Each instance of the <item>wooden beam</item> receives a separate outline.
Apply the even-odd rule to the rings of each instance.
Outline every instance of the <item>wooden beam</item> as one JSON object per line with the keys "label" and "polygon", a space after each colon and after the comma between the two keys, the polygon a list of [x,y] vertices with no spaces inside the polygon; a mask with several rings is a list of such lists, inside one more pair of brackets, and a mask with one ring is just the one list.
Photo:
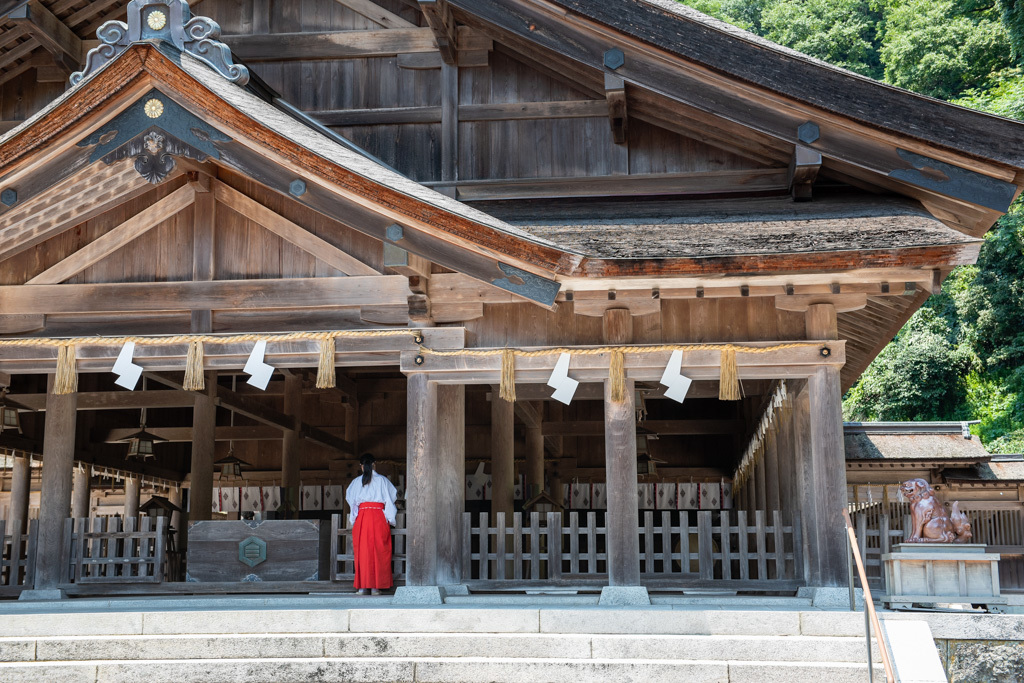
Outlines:
{"label": "wooden beam", "polygon": [[[609,197],[639,195],[695,195],[777,193],[789,190],[788,169],[751,169],[687,173],[612,175],[605,176],[504,179],[462,181],[458,183],[458,199],[466,201],[477,201],[503,199],[530,199],[560,197]],[[423,183],[429,187],[443,184],[435,181]]]}
{"label": "wooden beam", "polygon": [[446,0],[420,0],[419,5],[423,12],[429,26],[433,33],[443,61],[450,66],[456,66],[458,46],[456,24]]}
{"label": "wooden beam", "polygon": [[[269,427],[265,425],[256,426],[217,426],[215,432],[215,441],[281,441],[281,430],[275,427]],[[147,427],[147,431],[169,442],[183,443],[192,441],[193,427]],[[109,443],[122,442],[138,431],[138,426],[129,428],[117,428],[104,431],[94,431],[92,435],[93,440]]]}
{"label": "wooden beam", "polygon": [[822,162],[822,155],[817,151],[799,144],[795,146],[793,158],[790,165],[790,189],[791,195],[795,201],[806,201],[812,198],[812,187],[818,175]]}
{"label": "wooden beam", "polygon": [[368,0],[334,0],[343,6],[348,8],[387,29],[404,28],[414,28],[414,24],[387,10],[375,3]]}
{"label": "wooden beam", "polygon": [[380,272],[304,228],[283,217],[256,201],[219,181],[214,181],[213,188],[216,199],[238,213],[257,223],[269,231],[327,264],[347,275],[380,275]]}
{"label": "wooden beam", "polygon": [[626,144],[628,136],[628,113],[624,80],[615,74],[605,73],[605,92],[608,108],[609,120],[615,144]]}
{"label": "wooden beam", "polygon": [[319,307],[405,305],[410,294],[407,278],[399,276],[359,276],[355,277],[242,280],[223,280],[207,282],[164,282],[15,286],[0,286],[0,309],[12,314],[147,311],[163,311],[195,309],[227,310],[284,309]]}
{"label": "wooden beam", "polygon": [[52,54],[57,64],[69,72],[77,70],[84,61],[84,52],[82,42],[76,34],[39,1],[35,0],[9,13],[8,17],[14,24],[25,28],[46,50]]}
{"label": "wooden beam", "polygon": [[836,312],[849,312],[859,310],[865,307],[867,303],[867,294],[843,294],[836,294],[776,296],[775,305],[778,310],[801,312],[807,311],[810,307],[820,304],[829,304],[833,306]]}
{"label": "wooden beam", "polygon": [[[741,348],[736,354],[739,374],[742,379],[778,379],[807,377],[821,366],[843,367],[846,360],[845,343],[842,339],[815,344],[746,354]],[[401,371],[407,374],[426,372],[436,381],[476,384],[494,384],[500,381],[501,356],[446,356],[424,355],[422,364],[416,363],[417,351],[402,353]],[[660,379],[670,356],[669,351],[625,353],[625,367],[629,378],[639,381],[656,381]],[[721,352],[717,350],[691,350],[684,354],[682,373],[694,380],[706,380],[719,378]],[[573,355],[569,375],[581,382],[602,381],[607,378],[610,361],[610,353],[589,355]],[[558,354],[516,358],[516,383],[545,383],[550,376]],[[750,347],[774,346],[786,342],[751,342]],[[821,349],[826,343],[830,350],[828,357],[820,355]]]}
{"label": "wooden beam", "polygon": [[148,207],[48,269],[26,282],[29,285],[49,285],[61,283],[100,261],[191,205],[195,198],[195,192],[191,186],[185,185]]}
{"label": "wooden beam", "polygon": [[[573,119],[580,118],[603,118],[609,115],[607,102],[600,100],[573,100],[571,101],[495,103],[489,104],[459,104],[458,109],[459,121],[466,122]],[[346,109],[306,112],[312,117],[327,126],[395,125],[423,123],[440,123],[442,119],[442,107],[418,106],[408,107],[365,109]],[[13,127],[21,123],[20,121],[0,122],[0,133],[5,123]]]}
{"label": "wooden beam", "polygon": [[279,33],[259,35],[227,35],[222,38],[238,59],[248,62],[294,60],[334,59],[388,57],[406,53],[432,52],[438,49],[432,29],[424,27],[361,31],[336,31],[301,33]]}
{"label": "wooden beam", "polygon": [[[190,407],[194,405],[195,399],[193,394],[174,391],[149,390],[141,391],[79,392],[77,410],[109,410],[155,408],[173,408]],[[46,410],[46,394],[10,394],[9,398],[19,404],[33,410],[42,411]]]}

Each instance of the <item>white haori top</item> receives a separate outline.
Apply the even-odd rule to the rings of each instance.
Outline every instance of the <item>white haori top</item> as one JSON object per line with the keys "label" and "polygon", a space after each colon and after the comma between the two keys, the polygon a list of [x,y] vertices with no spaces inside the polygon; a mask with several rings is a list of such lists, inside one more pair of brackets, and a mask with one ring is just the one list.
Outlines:
{"label": "white haori top", "polygon": [[371,481],[364,487],[361,476],[357,477],[349,486],[346,493],[346,500],[351,509],[349,517],[350,523],[354,524],[358,514],[359,505],[366,502],[373,503],[383,503],[385,517],[393,527],[396,523],[397,509],[395,505],[397,490],[393,484],[385,477],[373,472]]}

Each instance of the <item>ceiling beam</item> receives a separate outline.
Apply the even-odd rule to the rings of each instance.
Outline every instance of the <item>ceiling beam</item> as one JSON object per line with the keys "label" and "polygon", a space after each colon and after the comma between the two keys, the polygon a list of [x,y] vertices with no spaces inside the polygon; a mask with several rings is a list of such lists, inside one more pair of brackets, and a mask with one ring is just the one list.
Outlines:
{"label": "ceiling beam", "polygon": [[446,0],[420,0],[419,5],[435,38],[439,50],[443,60],[447,64],[453,66],[457,65],[458,35],[455,21]]}
{"label": "ceiling beam", "polygon": [[9,314],[19,314],[148,311],[167,311],[191,309],[232,310],[285,309],[348,306],[389,306],[407,305],[410,294],[407,277],[373,276],[203,281],[40,285],[0,287],[0,309]]}
{"label": "ceiling beam", "polygon": [[[655,434],[664,436],[677,435],[713,435],[736,434],[745,426],[742,420],[718,420],[694,419],[692,420],[646,420],[637,424]],[[555,422],[548,421],[541,425],[542,433],[546,436],[604,436],[606,424],[602,421],[577,421]]]}
{"label": "ceiling beam", "polygon": [[9,14],[7,18],[17,25],[21,26],[39,42],[46,50],[52,54],[56,63],[70,73],[80,67],[84,59],[83,45],[79,37],[38,0],[20,6]]}
{"label": "ceiling beam", "polygon": [[334,0],[339,4],[376,23],[385,28],[391,29],[398,28],[414,28],[416,25],[387,10],[373,2],[369,0]]}

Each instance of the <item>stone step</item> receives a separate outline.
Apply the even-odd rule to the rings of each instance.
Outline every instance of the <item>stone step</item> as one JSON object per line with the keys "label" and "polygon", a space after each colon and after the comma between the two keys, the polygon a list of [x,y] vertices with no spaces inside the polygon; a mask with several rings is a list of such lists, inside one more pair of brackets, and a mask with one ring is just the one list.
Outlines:
{"label": "stone step", "polygon": [[263,633],[517,633],[794,636],[863,635],[864,623],[862,613],[785,610],[768,606],[743,610],[682,608],[677,606],[614,609],[574,606],[538,608],[448,606],[444,608],[367,607],[363,609],[331,608],[327,602],[322,609],[239,609],[192,611],[124,611],[110,610],[85,613],[5,613],[0,609],[0,637],[44,637],[71,636]]}
{"label": "stone step", "polygon": [[[132,636],[84,636],[21,638],[0,638],[0,662],[45,662],[125,660],[175,660],[185,652],[195,659],[361,658],[400,657],[423,658],[498,658],[530,660],[556,659],[641,661],[654,656],[662,660],[713,660],[726,656],[735,661],[822,662],[860,663],[866,660],[865,639],[852,637],[778,636],[719,636],[508,634],[431,633],[419,634],[350,633],[346,634],[255,634]],[[877,649],[872,656],[878,661]]]}
{"label": "stone step", "polygon": [[171,683],[189,682],[245,683],[268,680],[283,683],[316,680],[372,681],[417,681],[439,683],[490,681],[527,682],[544,681],[576,683],[581,680],[616,683],[772,683],[776,681],[791,683],[863,683],[867,675],[866,664],[799,663],[681,660],[562,659],[556,660],[471,657],[467,658],[294,658],[197,660],[192,659],[11,664],[0,664],[0,679],[7,683],[124,682]]}

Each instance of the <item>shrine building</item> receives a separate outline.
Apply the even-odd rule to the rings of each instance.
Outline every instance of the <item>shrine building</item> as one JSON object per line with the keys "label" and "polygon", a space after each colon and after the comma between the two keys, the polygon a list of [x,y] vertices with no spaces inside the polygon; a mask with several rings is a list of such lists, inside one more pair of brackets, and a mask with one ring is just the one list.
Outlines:
{"label": "shrine building", "polygon": [[[607,601],[647,601],[652,593],[710,589],[779,595],[849,584],[844,508],[862,509],[894,481],[867,472],[845,448],[841,396],[955,267],[975,263],[985,235],[1024,188],[1024,124],[899,90],[769,43],[668,0],[133,0],[0,2],[0,397],[0,596],[346,592],[352,590],[353,561],[344,491],[368,451],[400,491],[394,563],[399,597],[438,602],[452,594],[560,589],[602,594]],[[962,471],[990,462],[975,452],[954,461]]]}

